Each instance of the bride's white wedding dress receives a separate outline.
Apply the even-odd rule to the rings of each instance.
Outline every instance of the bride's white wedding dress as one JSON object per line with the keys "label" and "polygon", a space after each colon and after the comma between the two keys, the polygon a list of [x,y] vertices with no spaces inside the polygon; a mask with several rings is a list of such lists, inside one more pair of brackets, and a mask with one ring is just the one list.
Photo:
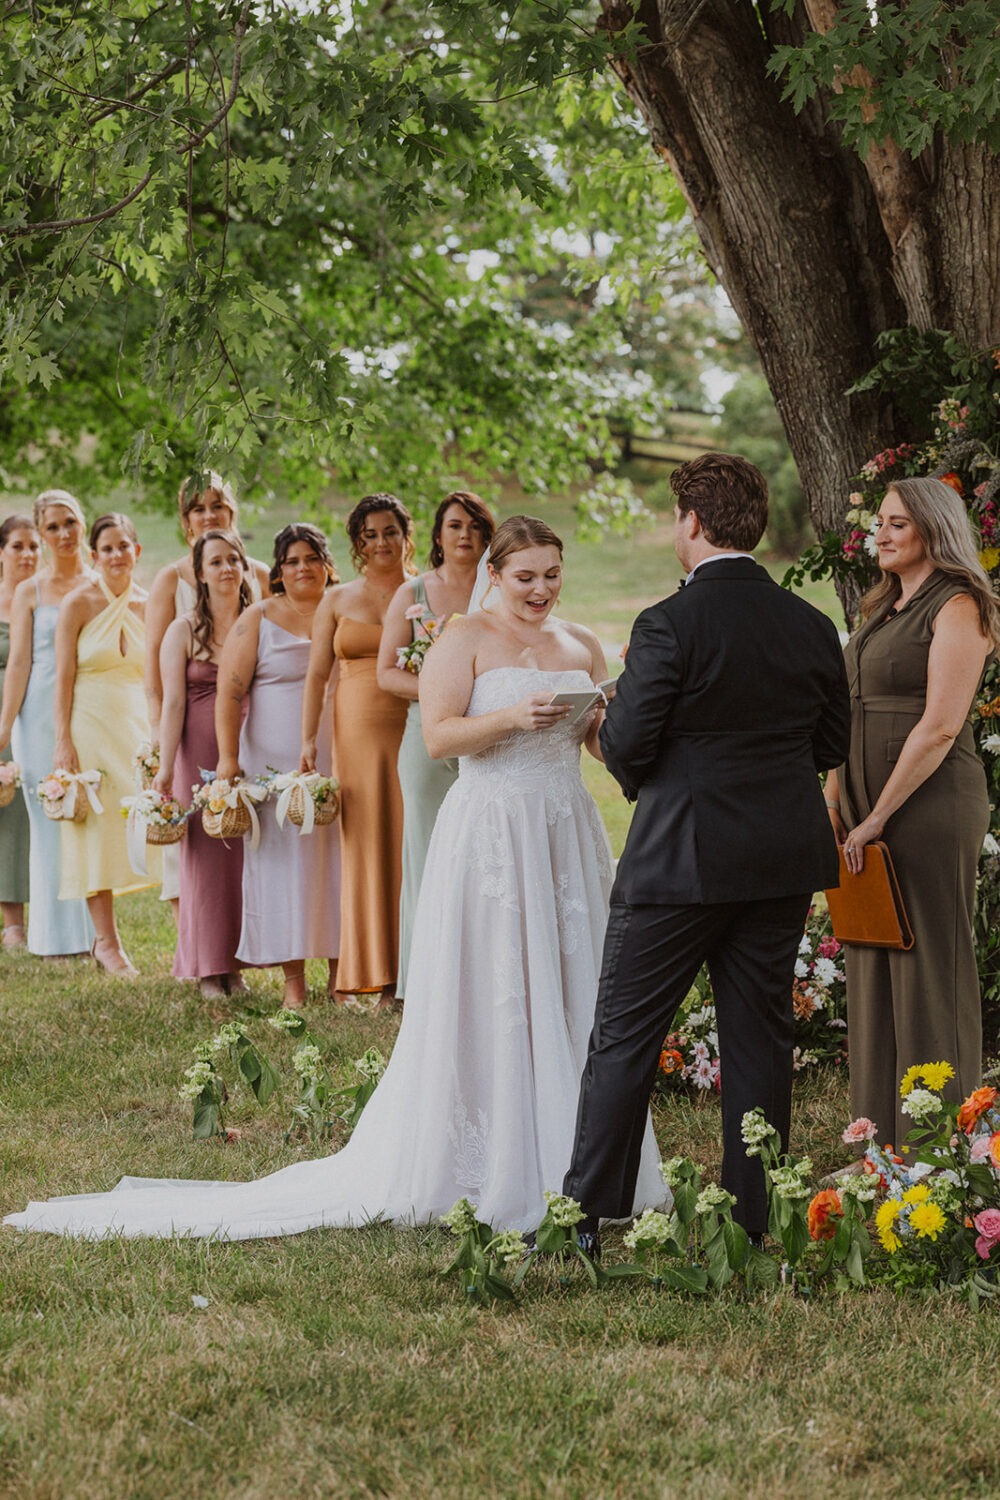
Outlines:
{"label": "bride's white wedding dress", "polygon": [[[19,1228],[89,1237],[194,1235],[233,1240],[294,1234],[316,1227],[357,1226],[378,1217],[404,1223],[433,1222],[464,1195],[495,1228],[532,1229],[544,1214],[543,1190],[560,1190],[573,1145],[579,1085],[593,1017],[611,875],[611,852],[596,808],[582,782],[579,760],[583,725],[517,732],[487,751],[461,759],[459,780],[446,796],[436,823],[419,898],[404,1017],[388,1068],[346,1147],[331,1156],[294,1165],[252,1183],[124,1178],[112,1192],[35,1202],[4,1221]],[[512,704],[533,690],[583,690],[591,685],[587,673],[502,667],[477,677],[467,713],[476,716]],[[652,1130],[648,1123],[635,1208],[661,1204],[665,1197]]]}

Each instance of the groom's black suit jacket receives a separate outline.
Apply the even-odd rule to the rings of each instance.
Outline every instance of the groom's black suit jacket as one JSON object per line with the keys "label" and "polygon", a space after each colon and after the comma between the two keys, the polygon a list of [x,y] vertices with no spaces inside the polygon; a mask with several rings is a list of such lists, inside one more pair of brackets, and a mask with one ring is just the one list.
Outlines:
{"label": "groom's black suit jacket", "polygon": [[816,772],[837,766],[848,757],[849,697],[842,652],[836,628],[824,615],[773,582],[765,570],[750,559],[737,557],[702,563],[682,590],[643,612],[635,622],[626,663],[599,737],[607,765],[636,807],[611,901],[638,904],[722,903],[788,896],[834,886],[838,877],[837,851]]}

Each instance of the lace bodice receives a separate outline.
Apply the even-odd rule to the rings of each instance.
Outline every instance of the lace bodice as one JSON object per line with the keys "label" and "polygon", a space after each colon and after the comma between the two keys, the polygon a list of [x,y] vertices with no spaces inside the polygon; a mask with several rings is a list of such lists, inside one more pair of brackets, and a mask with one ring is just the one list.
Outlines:
{"label": "lace bodice", "polygon": [[[580,745],[592,721],[592,715],[586,714],[573,725],[562,723],[548,729],[515,731],[491,748],[459,759],[460,778],[464,780],[487,778],[506,791],[521,782],[528,790],[537,788],[539,780],[568,775],[578,780]],[[502,667],[487,671],[476,678],[466,717],[477,717],[513,704],[532,692],[585,691],[594,687],[589,674],[582,669],[551,671],[532,668]]]}

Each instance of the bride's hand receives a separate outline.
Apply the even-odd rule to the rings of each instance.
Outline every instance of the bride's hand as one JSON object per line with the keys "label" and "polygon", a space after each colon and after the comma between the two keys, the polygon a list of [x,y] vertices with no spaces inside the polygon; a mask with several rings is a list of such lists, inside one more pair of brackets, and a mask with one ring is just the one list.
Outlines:
{"label": "bride's hand", "polygon": [[528,695],[514,706],[512,712],[512,729],[536,731],[548,728],[560,722],[569,714],[571,705],[550,703],[551,693],[537,692]]}

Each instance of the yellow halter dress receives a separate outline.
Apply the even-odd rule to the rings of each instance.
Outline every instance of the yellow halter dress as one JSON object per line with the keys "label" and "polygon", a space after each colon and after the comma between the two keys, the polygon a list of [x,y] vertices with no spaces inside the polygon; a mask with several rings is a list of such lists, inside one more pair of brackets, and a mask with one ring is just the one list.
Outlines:
{"label": "yellow halter dress", "polygon": [[105,811],[97,816],[92,810],[83,824],[62,821],[62,871],[60,898],[88,896],[108,888],[118,895],[156,883],[148,877],[137,876],[130,863],[126,843],[126,824],[120,810],[120,799],[135,793],[134,753],[149,736],[144,686],[145,625],[131,608],[133,585],[117,598],[99,576],[97,580],[108,606],[82,628],[78,640],[76,677],[71,718],[71,733],[81,770],[98,769],[103,773],[98,795]]}

